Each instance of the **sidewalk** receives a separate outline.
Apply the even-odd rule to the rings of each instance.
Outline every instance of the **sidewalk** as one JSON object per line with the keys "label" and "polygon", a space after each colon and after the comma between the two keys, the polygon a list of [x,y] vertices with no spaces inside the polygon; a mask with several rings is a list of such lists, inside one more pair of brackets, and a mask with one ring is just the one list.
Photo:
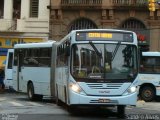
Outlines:
{"label": "sidewalk", "polygon": [[145,101],[143,100],[138,100],[136,104],[136,107],[143,107],[145,105]]}

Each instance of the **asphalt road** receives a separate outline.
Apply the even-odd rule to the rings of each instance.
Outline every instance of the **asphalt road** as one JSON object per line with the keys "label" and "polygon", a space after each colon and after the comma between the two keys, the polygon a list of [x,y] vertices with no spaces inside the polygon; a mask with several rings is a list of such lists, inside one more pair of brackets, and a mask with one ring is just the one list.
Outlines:
{"label": "asphalt road", "polygon": [[[29,101],[26,95],[25,94],[13,93],[3,93],[5,94],[0,94],[0,120],[100,120],[113,119],[117,119],[116,112],[116,108],[93,108],[95,109],[85,108],[77,109],[72,113],[68,112],[66,106],[57,106],[54,101],[47,98],[46,98],[42,101]],[[126,109],[126,119],[152,119],[150,120],[155,119],[159,120],[160,118],[160,101],[148,102],[147,103],[143,101],[138,101],[136,107],[127,106]]]}

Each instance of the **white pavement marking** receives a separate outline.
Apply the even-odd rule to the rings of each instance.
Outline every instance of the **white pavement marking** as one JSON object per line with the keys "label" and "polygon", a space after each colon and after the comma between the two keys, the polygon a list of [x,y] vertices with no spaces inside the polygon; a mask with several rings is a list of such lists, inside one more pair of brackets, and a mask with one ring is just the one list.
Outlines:
{"label": "white pavement marking", "polygon": [[125,108],[131,110],[129,109],[133,109],[134,108],[128,107]]}
{"label": "white pavement marking", "polygon": [[1,96],[0,101],[2,101],[6,100],[6,97],[2,97]]}
{"label": "white pavement marking", "polygon": [[43,105],[38,103],[32,102],[26,102],[34,106],[45,106]]}
{"label": "white pavement marking", "polygon": [[8,103],[10,103],[14,106],[20,106],[18,107],[23,106],[25,106],[23,104],[16,102],[11,101]]}

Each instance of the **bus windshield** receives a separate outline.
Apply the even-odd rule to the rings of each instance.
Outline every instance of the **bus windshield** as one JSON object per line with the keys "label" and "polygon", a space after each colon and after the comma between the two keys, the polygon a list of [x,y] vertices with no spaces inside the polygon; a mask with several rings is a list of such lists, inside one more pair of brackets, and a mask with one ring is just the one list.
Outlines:
{"label": "bus windshield", "polygon": [[132,45],[120,44],[121,43],[113,44],[100,44],[90,43],[88,44],[76,44],[72,45],[72,53],[71,72],[73,76],[73,77],[78,78],[88,79],[92,79],[96,80],[97,79],[106,81],[109,80],[134,80],[137,74],[137,61],[136,50],[136,46]]}

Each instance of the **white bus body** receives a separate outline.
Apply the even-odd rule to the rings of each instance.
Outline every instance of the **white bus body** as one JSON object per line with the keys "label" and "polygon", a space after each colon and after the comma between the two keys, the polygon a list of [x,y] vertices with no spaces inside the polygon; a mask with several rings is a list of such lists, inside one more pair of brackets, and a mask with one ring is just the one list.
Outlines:
{"label": "white bus body", "polygon": [[153,52],[149,51],[151,52],[142,52],[142,54],[140,60],[140,71],[138,84],[139,86],[139,94],[141,98],[142,99],[146,101],[150,101],[154,100],[156,96],[160,96],[160,52]]}
{"label": "white bus body", "polygon": [[[102,106],[110,106],[108,105],[118,106],[118,110],[122,116],[124,113],[124,109],[126,105],[136,105],[137,99],[137,93],[136,91],[138,70],[137,49],[137,35],[133,32],[120,30],[106,29],[95,29],[89,30],[75,30],[63,38],[60,42],[56,42],[54,45],[55,56],[56,60],[54,60],[56,65],[54,79],[55,77],[57,105],[61,103],[59,102],[63,102],[71,107],[74,106],[88,106],[86,105],[95,106],[93,105]],[[67,54],[69,56],[66,58]],[[102,67],[102,69],[97,67]]]}
{"label": "white bus body", "polygon": [[48,41],[50,42],[34,43],[18,44],[14,46],[14,54],[13,73],[13,86],[14,90],[21,92],[28,93],[28,97],[32,100],[38,97],[41,98],[43,97],[41,96],[51,96],[51,58],[52,44],[56,41]]}
{"label": "white bus body", "polygon": [[[117,106],[117,109],[120,116],[124,116],[125,110],[125,105],[136,105],[137,99],[137,90],[136,92],[138,69],[137,48],[137,37],[135,33],[130,31],[117,30],[111,29],[89,29],[85,30],[74,30],[58,42],[53,43],[44,45],[44,43],[40,43],[20,45],[15,45],[13,73],[14,87],[17,91],[27,92],[30,99],[36,98],[36,95],[50,95],[56,98],[57,105],[63,102],[71,108],[74,106]],[[39,65],[32,67],[32,64],[28,64],[29,61],[40,63],[33,60],[28,60],[31,56],[35,59],[32,48],[43,48],[47,47],[50,48],[51,54],[51,66],[47,67],[39,66]],[[36,49],[34,52],[36,53]]]}
{"label": "white bus body", "polygon": [[7,58],[6,59],[5,72],[5,81],[4,79],[5,88],[8,89],[13,87],[13,78],[12,74],[13,60],[13,56],[14,50],[12,49],[8,49]]}

